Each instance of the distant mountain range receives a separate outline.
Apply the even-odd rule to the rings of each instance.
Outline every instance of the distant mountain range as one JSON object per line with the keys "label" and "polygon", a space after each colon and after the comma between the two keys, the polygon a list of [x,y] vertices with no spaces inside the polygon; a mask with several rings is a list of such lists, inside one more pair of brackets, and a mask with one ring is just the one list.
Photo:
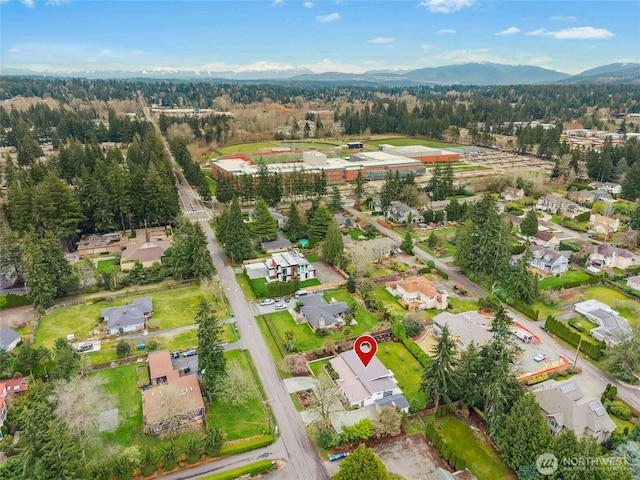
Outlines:
{"label": "distant mountain range", "polygon": [[479,63],[468,63],[412,70],[373,70],[360,74],[329,72],[317,74],[304,67],[286,67],[275,69],[232,71],[218,71],[214,68],[206,66],[192,70],[169,68],[161,68],[139,71],[96,71],[57,73],[48,73],[17,69],[4,69],[3,75],[97,78],[162,79],[173,80],[188,80],[264,82],[306,84],[318,85],[324,84],[390,86],[434,85],[441,84],[479,85],[550,84],[593,83],[627,83],[640,84],[640,63],[617,63],[603,66],[588,70],[576,75],[570,75],[553,70],[534,66],[520,65],[508,65],[485,62]]}

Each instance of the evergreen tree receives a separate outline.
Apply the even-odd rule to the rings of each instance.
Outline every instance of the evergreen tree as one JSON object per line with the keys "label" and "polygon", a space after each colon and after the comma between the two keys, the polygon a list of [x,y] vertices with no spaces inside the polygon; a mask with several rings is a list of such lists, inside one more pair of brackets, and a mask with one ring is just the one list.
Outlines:
{"label": "evergreen tree", "polygon": [[407,231],[403,240],[400,245],[400,249],[406,253],[410,255],[413,255],[413,241],[411,233]]}
{"label": "evergreen tree", "polygon": [[11,278],[13,274],[20,278],[22,274],[23,256],[23,249],[20,237],[16,231],[12,230],[8,223],[4,222],[0,227],[0,252],[3,252],[0,256],[0,275],[7,275],[7,278]]}
{"label": "evergreen tree", "polygon": [[324,239],[328,230],[330,224],[333,219],[331,212],[323,205],[319,205],[316,209],[314,213],[313,218],[310,225],[311,237],[319,239]]}
{"label": "evergreen tree", "polygon": [[343,460],[339,472],[332,478],[335,480],[386,480],[390,477],[384,464],[376,455],[371,448],[366,447],[364,444],[360,444],[353,453]]}
{"label": "evergreen tree", "polygon": [[342,259],[344,247],[342,236],[336,221],[332,219],[329,225],[325,239],[322,246],[322,252],[324,260],[330,264],[337,265],[340,261]]}
{"label": "evergreen tree", "polygon": [[621,196],[625,199],[632,201],[636,201],[640,196],[640,161],[635,161],[629,170],[626,174],[623,182],[622,183],[622,189]]}
{"label": "evergreen tree", "polygon": [[480,354],[474,342],[470,342],[467,348],[461,352],[458,366],[459,386],[459,399],[461,407],[476,407],[480,405],[481,394],[481,390],[478,384],[481,372],[480,365]]}
{"label": "evergreen tree", "polygon": [[261,198],[258,198],[252,216],[252,220],[250,224],[250,230],[253,238],[259,241],[273,240],[277,237],[278,229],[277,221],[273,217],[265,200]]}
{"label": "evergreen tree", "polygon": [[428,238],[427,243],[428,247],[432,249],[436,247],[438,242],[438,237],[434,230],[433,230]]}
{"label": "evergreen tree", "polygon": [[251,243],[249,231],[243,219],[239,204],[237,198],[234,198],[230,207],[228,219],[225,223],[224,228],[223,237],[225,241],[224,246],[224,251],[227,256],[231,258],[235,263],[252,257],[253,253]]}
{"label": "evergreen tree", "polygon": [[472,219],[467,219],[465,223],[457,227],[456,232],[456,251],[454,255],[454,264],[464,270],[470,269],[475,260],[475,251],[474,247],[476,232],[476,227]]}
{"label": "evergreen tree", "polygon": [[173,276],[177,278],[185,278],[193,276],[199,279],[209,278],[215,273],[210,253],[208,249],[208,241],[200,223],[185,221],[180,224],[176,230],[172,246],[166,251],[165,264],[170,270]]}
{"label": "evergreen tree", "polygon": [[538,296],[538,277],[530,270],[531,252],[527,247],[522,257],[518,260],[514,266],[510,267],[506,282],[504,282],[504,288],[510,297],[526,304],[532,304]]}
{"label": "evergreen tree", "polygon": [[197,350],[198,356],[198,364],[205,388],[210,392],[215,392],[226,373],[226,360],[222,343],[223,328],[216,318],[216,316],[210,312],[210,305],[203,299],[199,306],[195,321],[198,325],[198,332],[197,332],[198,344]]}
{"label": "evergreen tree", "polygon": [[285,231],[287,237],[290,241],[295,242],[307,235],[307,228],[299,214],[298,207],[296,202],[292,202],[289,209]]}
{"label": "evergreen tree", "polygon": [[357,204],[359,204],[361,199],[365,196],[365,179],[362,172],[362,169],[359,169],[355,181],[353,195],[355,199]]}
{"label": "evergreen tree", "polygon": [[330,202],[329,202],[328,206],[330,210],[334,211],[338,210],[342,208],[343,202],[341,194],[337,186],[332,187],[332,193]]}
{"label": "evergreen tree", "polygon": [[538,232],[538,218],[535,212],[532,207],[526,214],[521,223],[520,228],[521,233],[526,237],[530,237],[534,235]]}
{"label": "evergreen tree", "polygon": [[540,408],[533,393],[526,393],[515,403],[506,417],[499,433],[496,438],[496,442],[504,460],[517,471],[522,465],[534,465],[538,456],[547,451],[551,441],[551,435],[546,420],[542,417]]}
{"label": "evergreen tree", "polygon": [[448,404],[457,399],[459,389],[458,360],[456,356],[454,339],[451,337],[448,326],[445,324],[442,328],[436,345],[433,350],[431,357],[431,361],[426,366],[423,374],[420,388],[434,404],[436,408],[440,405],[441,400]]}
{"label": "evergreen tree", "polygon": [[51,371],[53,378],[58,379],[67,379],[67,380],[73,376],[77,376],[77,373],[80,362],[80,356],[66,339],[58,338],[55,342],[53,350],[54,369]]}
{"label": "evergreen tree", "polygon": [[74,193],[64,182],[51,173],[45,177],[43,182],[36,186],[32,196],[31,224],[38,232],[46,230],[54,233],[56,237],[61,239],[76,233],[82,214],[79,202]]}
{"label": "evergreen tree", "polygon": [[[221,174],[217,176],[216,189],[216,199],[221,203],[227,203],[231,201],[234,197],[236,192],[234,187],[233,180],[225,174]],[[246,193],[248,190],[243,188],[242,191]],[[253,192],[253,186],[250,191]]]}

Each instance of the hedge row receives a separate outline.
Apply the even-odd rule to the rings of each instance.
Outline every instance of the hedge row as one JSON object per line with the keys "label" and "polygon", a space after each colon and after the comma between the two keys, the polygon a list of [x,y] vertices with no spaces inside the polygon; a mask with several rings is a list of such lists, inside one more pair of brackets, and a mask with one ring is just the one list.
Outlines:
{"label": "hedge row", "polygon": [[231,455],[246,452],[269,445],[273,443],[275,439],[272,435],[265,435],[249,440],[229,445],[223,447],[221,451],[221,455]]}
{"label": "hedge row", "polygon": [[421,275],[431,273],[432,270],[434,270],[444,279],[448,281],[449,277],[448,273],[443,270],[439,268],[435,265],[434,261],[430,260],[429,259],[426,263],[427,266],[422,268],[418,270],[418,274]]}
{"label": "hedge row", "polygon": [[457,454],[458,447],[454,445],[449,445],[437,430],[433,424],[429,423],[426,428],[426,434],[431,440],[434,446],[439,449],[443,458],[457,471],[463,470],[467,468],[467,465],[464,457]]}
{"label": "hedge row", "polygon": [[518,300],[514,302],[514,308],[528,317],[536,321],[539,319],[539,311],[530,305]]}
{"label": "hedge row", "polygon": [[412,355],[420,362],[423,367],[426,367],[430,361],[428,355],[414,342],[412,338],[407,337],[406,330],[404,326],[401,322],[397,321],[392,324],[391,332],[394,336],[401,340],[403,344]]}
{"label": "hedge row", "polygon": [[577,252],[581,250],[577,247],[571,244],[567,243],[563,241],[560,241],[558,249],[561,251],[568,251]]}
{"label": "hedge row", "polygon": [[272,461],[265,459],[251,464],[223,472],[218,473],[205,477],[204,480],[232,480],[242,476],[248,475],[252,476],[271,470],[273,466]]}
{"label": "hedge row", "polygon": [[12,308],[21,306],[30,305],[31,301],[27,295],[18,295],[13,293],[9,293],[5,296],[0,296],[0,308]]}
{"label": "hedge row", "polygon": [[544,373],[531,377],[525,380],[524,381],[523,383],[527,385],[533,385],[539,383],[540,383],[549,379],[549,376],[547,372],[544,372]]}
{"label": "hedge row", "polygon": [[596,360],[600,358],[605,347],[605,343],[592,340],[587,340],[578,333],[574,331],[566,324],[556,320],[553,316],[548,316],[545,323],[545,327],[551,332],[575,347],[579,345],[582,337],[582,342],[580,346],[581,350],[587,355]]}
{"label": "hedge row", "polygon": [[266,284],[266,292],[268,297],[279,297],[287,295],[291,295],[300,289],[300,282],[298,279],[286,282],[270,282]]}

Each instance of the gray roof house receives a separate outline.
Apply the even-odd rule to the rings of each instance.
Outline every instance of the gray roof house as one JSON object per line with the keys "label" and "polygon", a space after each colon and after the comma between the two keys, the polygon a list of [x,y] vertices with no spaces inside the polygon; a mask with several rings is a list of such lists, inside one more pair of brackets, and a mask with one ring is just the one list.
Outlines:
{"label": "gray roof house", "polygon": [[266,241],[261,243],[262,248],[268,253],[278,252],[279,251],[283,251],[291,249],[292,244],[291,241],[286,238],[279,231],[277,240],[270,241]]}
{"label": "gray roof house", "polygon": [[368,205],[368,207],[371,211],[376,212],[382,212],[382,204],[381,199],[379,195],[375,195],[377,196],[372,197]]}
{"label": "gray roof house", "polygon": [[[404,411],[408,412],[408,404],[404,398],[401,390],[398,386],[393,373],[387,368],[382,363],[377,357],[373,357],[366,368],[352,349],[342,353],[330,360],[332,366],[339,376],[337,383],[344,397],[350,405],[363,407],[370,405],[386,406],[395,404]],[[400,405],[406,405],[403,409]],[[392,401],[393,396],[396,400]]]}
{"label": "gray roof house", "polygon": [[493,337],[492,333],[489,331],[491,318],[483,315],[477,311],[470,311],[461,313],[454,314],[447,312],[443,312],[437,315],[433,319],[433,327],[431,333],[437,339],[440,335],[443,327],[447,325],[449,329],[451,336],[455,341],[457,350],[465,350],[471,342],[478,347],[486,345],[492,341]]}
{"label": "gray roof house", "polygon": [[626,319],[618,314],[618,312],[612,309],[607,305],[597,300],[592,299],[574,304],[575,311],[579,313],[592,322],[599,326],[591,330],[590,335],[599,341],[603,341],[610,346],[615,346],[630,335],[632,335],[632,331]]}
{"label": "gray roof house", "polygon": [[303,254],[295,250],[291,249],[286,251],[272,254],[270,258],[263,261],[266,268],[267,276],[268,281],[280,281],[284,282],[297,279],[303,281],[308,279],[315,278],[316,270],[306,258]]}
{"label": "gray roof house", "polygon": [[531,246],[532,258],[530,262],[531,267],[536,268],[545,273],[549,273],[553,275],[564,273],[568,270],[569,260],[567,256],[562,252],[540,246]]}
{"label": "gray roof house", "polygon": [[627,278],[627,287],[640,291],[640,275],[636,275],[638,276],[634,276]]}
{"label": "gray roof house", "polygon": [[13,350],[21,341],[21,335],[16,331],[8,327],[0,328],[0,348],[9,351]]}
{"label": "gray roof house", "polygon": [[617,426],[607,413],[598,396],[590,397],[585,397],[576,381],[572,380],[561,382],[551,380],[540,384],[533,392],[553,435],[557,435],[565,429],[570,429],[574,431],[578,439],[594,436],[599,443],[606,441]]}
{"label": "gray roof house", "polygon": [[356,224],[355,218],[352,216],[345,215],[341,214],[334,214],[334,217],[339,227],[339,228],[346,229],[355,228]]}
{"label": "gray roof house", "polygon": [[327,303],[321,294],[311,294],[299,298],[298,301],[302,303],[301,312],[306,320],[312,328],[319,328],[330,327],[344,322],[344,314],[348,312],[349,308],[348,304],[344,302]]}
{"label": "gray roof house", "polygon": [[134,300],[132,304],[116,307],[107,308],[103,309],[101,315],[103,320],[107,322],[107,328],[110,335],[116,335],[122,333],[126,333],[144,329],[145,321],[150,317],[153,312],[152,301],[152,297],[142,297]]}
{"label": "gray roof house", "polygon": [[411,223],[418,223],[422,221],[422,217],[417,209],[411,207],[400,201],[392,201],[386,215],[387,219],[395,223],[409,223],[411,216]]}
{"label": "gray roof house", "polygon": [[[283,229],[285,225],[287,218],[288,217],[277,210],[271,207],[269,207],[269,211],[272,216],[276,221],[279,229]],[[249,213],[249,220],[253,222],[253,219],[254,209],[251,209]]]}

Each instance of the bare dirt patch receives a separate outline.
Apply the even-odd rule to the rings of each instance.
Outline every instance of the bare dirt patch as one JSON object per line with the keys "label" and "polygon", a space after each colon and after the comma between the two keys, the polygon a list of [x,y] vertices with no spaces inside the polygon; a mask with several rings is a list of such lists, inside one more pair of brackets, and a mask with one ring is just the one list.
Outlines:
{"label": "bare dirt patch", "polygon": [[31,305],[2,310],[0,312],[0,328],[5,327],[17,327],[20,323],[32,321],[35,317],[35,313]]}
{"label": "bare dirt patch", "polygon": [[390,473],[394,473],[401,476],[407,480],[418,480],[426,478],[439,467],[448,469],[446,464],[438,455],[438,451],[430,445],[425,436],[420,434],[415,434],[408,436],[400,437],[377,446],[373,447],[374,451],[380,458],[386,466]]}

